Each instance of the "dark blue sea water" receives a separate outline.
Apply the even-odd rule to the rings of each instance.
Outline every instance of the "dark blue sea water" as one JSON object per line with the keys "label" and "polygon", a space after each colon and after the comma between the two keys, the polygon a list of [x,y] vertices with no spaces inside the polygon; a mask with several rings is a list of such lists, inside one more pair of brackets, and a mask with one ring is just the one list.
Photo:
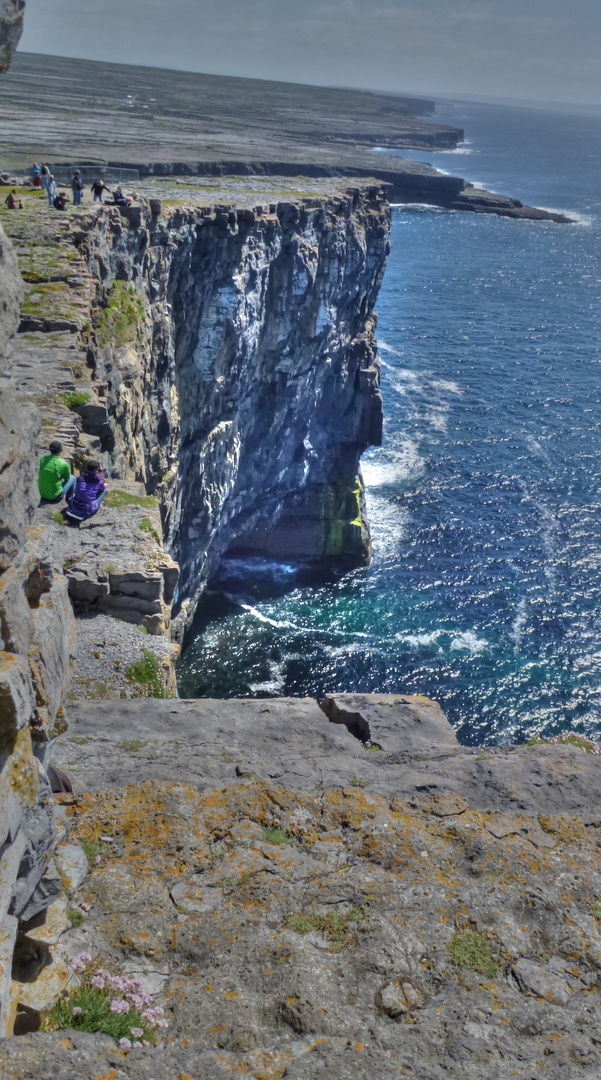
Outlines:
{"label": "dark blue sea water", "polygon": [[225,568],[223,592],[205,603],[179,669],[181,695],[319,694],[334,690],[422,692],[439,700],[464,743],[516,740],[569,728],[599,736],[601,727],[601,118],[502,107],[449,104],[438,109],[441,120],[464,127],[468,143],[461,153],[413,156],[529,203],[576,213],[577,225],[538,224],[419,207],[395,209],[391,255],[378,306],[385,421],[384,446],[363,458],[375,555],[372,566],[329,583],[303,583],[290,568],[234,563]]}

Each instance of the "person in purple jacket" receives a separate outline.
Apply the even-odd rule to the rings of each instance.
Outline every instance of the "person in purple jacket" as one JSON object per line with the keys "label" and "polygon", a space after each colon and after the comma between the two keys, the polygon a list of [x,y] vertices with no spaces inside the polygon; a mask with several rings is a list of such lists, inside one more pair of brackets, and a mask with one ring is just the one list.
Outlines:
{"label": "person in purple jacket", "polygon": [[107,492],[107,486],[101,470],[100,461],[91,458],[87,463],[85,472],[77,478],[74,494],[68,500],[65,513],[68,518],[75,521],[82,521],[94,516],[97,512]]}

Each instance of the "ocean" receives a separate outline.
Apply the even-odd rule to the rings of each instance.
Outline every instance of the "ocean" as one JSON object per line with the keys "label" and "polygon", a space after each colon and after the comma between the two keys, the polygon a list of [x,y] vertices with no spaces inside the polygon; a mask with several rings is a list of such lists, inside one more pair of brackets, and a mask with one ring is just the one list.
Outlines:
{"label": "ocean", "polygon": [[457,151],[437,154],[401,152],[529,204],[571,213],[577,224],[531,223],[411,205],[393,209],[392,250],[377,308],[385,420],[384,444],[362,459],[375,557],[370,567],[328,582],[307,580],[292,566],[230,560],[201,607],[179,664],[179,689],[181,696],[320,695],[329,691],[403,692],[429,695],[440,703],[464,744],[518,742],[571,729],[593,737],[601,736],[601,184],[601,116],[450,102],[438,106],[437,117],[466,130],[466,144]]}

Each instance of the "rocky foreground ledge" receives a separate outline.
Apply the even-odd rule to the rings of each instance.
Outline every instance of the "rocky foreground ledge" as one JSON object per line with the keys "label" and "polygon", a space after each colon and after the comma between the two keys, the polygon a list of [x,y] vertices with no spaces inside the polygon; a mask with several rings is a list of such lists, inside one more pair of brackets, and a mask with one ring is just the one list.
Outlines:
{"label": "rocky foreground ledge", "polygon": [[[54,743],[54,763],[70,771],[77,791],[56,797],[61,833],[54,860],[69,896],[50,907],[46,927],[25,928],[17,955],[21,982],[12,984],[20,1037],[0,1042],[0,1077],[41,1080],[100,1077],[116,1080],[209,1080],[238,1075],[264,1079],[410,1077],[419,1080],[592,1077],[600,1074],[601,762],[585,743],[477,749],[460,746],[440,709],[426,698],[338,694],[319,705],[310,699],[81,703],[68,709],[69,731]],[[142,980],[163,1006],[169,1023],[160,1047],[119,1050],[106,1036],[31,1030],[69,977],[70,963],[82,951]]]}

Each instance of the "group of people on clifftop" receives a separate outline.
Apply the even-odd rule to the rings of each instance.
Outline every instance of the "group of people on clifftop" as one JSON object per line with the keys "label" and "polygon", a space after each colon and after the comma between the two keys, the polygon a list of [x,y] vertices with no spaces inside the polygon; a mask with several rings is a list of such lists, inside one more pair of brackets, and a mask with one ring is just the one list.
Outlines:
{"label": "group of people on clifftop", "polygon": [[[34,163],[31,170],[30,175],[32,186],[44,190],[48,198],[49,207],[59,210],[66,210],[69,200],[66,192],[57,190],[56,180],[47,164]],[[131,199],[123,193],[121,186],[111,190],[100,177],[90,187],[94,202],[103,203],[105,194],[112,195],[112,202],[108,205],[125,206],[130,205]],[[85,186],[80,169],[75,169],[72,174],[70,183],[72,194],[72,202],[74,208],[82,205]],[[22,202],[16,199],[16,190],[11,191],[15,205],[10,205],[7,198],[6,203],[9,209],[22,208]]]}
{"label": "group of people on clifftop", "polygon": [[95,515],[98,511],[106,495],[108,488],[98,459],[88,459],[84,471],[78,476],[73,475],[68,461],[61,457],[63,446],[59,440],[53,440],[49,445],[49,454],[40,458],[38,477],[38,491],[43,502],[56,503],[66,499],[63,515],[67,523],[77,525]]}

